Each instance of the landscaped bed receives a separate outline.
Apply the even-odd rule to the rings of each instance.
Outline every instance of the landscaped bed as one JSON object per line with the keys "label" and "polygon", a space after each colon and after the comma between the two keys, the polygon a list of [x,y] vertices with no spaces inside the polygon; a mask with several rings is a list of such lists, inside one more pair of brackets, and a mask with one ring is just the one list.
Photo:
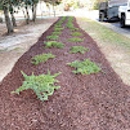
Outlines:
{"label": "landscaped bed", "polygon": [[[130,129],[130,87],[123,84],[119,76],[115,73],[106,59],[96,44],[96,42],[92,40],[90,36],[80,29],[76,22],[75,18],[69,17],[62,17],[45,33],[41,36],[36,44],[18,60],[13,69],[4,79],[1,83],[0,88],[1,88],[0,95],[0,130],[125,130]],[[31,82],[31,86],[29,86],[32,90],[24,88],[28,90],[22,91],[17,96],[18,89],[26,78],[25,77],[34,76],[38,76],[41,75],[48,75],[54,77],[57,82],[54,83],[54,87],[53,91],[47,90],[43,92],[49,95],[47,98],[38,91],[37,90],[33,91],[34,88]],[[73,46],[83,46],[86,50],[79,50],[73,53],[70,52]],[[47,59],[43,60],[42,54],[53,54]],[[39,55],[40,57],[36,63],[32,62],[32,60],[36,60]],[[72,63],[82,63],[78,65],[77,64],[73,67]],[[85,66],[90,65],[88,70]],[[35,86],[40,85],[35,83],[34,82]],[[32,79],[37,80],[33,77]],[[52,95],[52,91],[54,92]]]}

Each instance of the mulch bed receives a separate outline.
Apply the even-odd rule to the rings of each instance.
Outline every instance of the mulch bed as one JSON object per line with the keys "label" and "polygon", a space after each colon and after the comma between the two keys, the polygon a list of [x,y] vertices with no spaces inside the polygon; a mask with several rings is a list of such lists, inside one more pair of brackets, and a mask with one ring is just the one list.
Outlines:
{"label": "mulch bed", "polygon": [[[53,31],[54,25],[53,25],[39,38],[38,42],[27,51],[17,62],[12,70],[4,79],[1,83],[0,86],[0,130],[130,130],[130,87],[125,85],[120,78],[111,67],[109,63],[98,47],[95,41],[86,33],[81,29],[79,27],[74,18],[73,23],[75,27],[79,28],[81,33],[84,35],[80,37],[85,39],[80,43],[74,43],[68,42],[68,39],[72,37],[70,34],[70,30],[66,28],[67,19],[63,24],[64,29],[58,41],[65,43],[65,47],[62,49],[53,48],[49,49],[44,47],[43,42],[46,41],[46,37]],[[43,102],[38,99],[35,94],[32,90],[23,91],[20,95],[12,94],[10,92],[21,86],[23,81],[23,77],[20,71],[23,70],[27,75],[31,75],[33,71],[37,75],[42,74],[46,74],[49,69],[52,74],[59,72],[63,73],[56,78],[61,82],[57,83],[62,87],[53,93],[55,95],[50,96],[48,101]],[[102,71],[98,73],[89,75],[85,75],[77,74],[72,73],[73,68],[65,64],[78,60],[83,60],[87,58],[96,63],[101,67]],[[51,59],[47,63],[42,63],[36,66],[31,64],[31,59],[34,55],[51,52],[57,57],[53,59]],[[84,54],[70,54],[69,51],[70,47],[76,45],[81,45],[90,49]]]}

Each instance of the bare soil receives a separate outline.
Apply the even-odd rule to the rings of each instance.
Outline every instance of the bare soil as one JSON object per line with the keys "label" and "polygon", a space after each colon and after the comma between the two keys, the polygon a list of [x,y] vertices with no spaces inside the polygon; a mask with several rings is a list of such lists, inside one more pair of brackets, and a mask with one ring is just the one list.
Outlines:
{"label": "bare soil", "polygon": [[[97,43],[97,44],[105,56],[108,61],[109,61],[112,67],[121,78],[125,84],[129,85],[130,87],[130,57],[129,59],[130,55],[130,51],[129,47],[122,46],[117,44],[113,44],[108,42],[105,42],[99,38],[98,37],[96,34],[97,32],[92,31],[90,32],[86,31]],[[86,30],[87,26],[89,26],[89,23],[84,20],[80,16],[80,18],[78,17],[76,18],[78,23],[83,30]],[[121,35],[124,32],[120,32]],[[126,35],[123,37],[127,37]],[[115,32],[117,31],[115,30],[114,30]]]}
{"label": "bare soil", "polygon": [[18,27],[13,31],[15,31],[14,33],[10,35],[6,35],[6,31],[7,31],[4,23],[2,24],[0,24],[0,62],[1,60],[0,69],[0,81],[11,71],[14,65],[21,56],[22,55],[34,44],[36,43],[36,42],[43,32],[44,32],[58,19],[56,18],[49,18],[47,19],[40,19],[35,22],[37,23],[31,23],[28,25],[25,24],[25,21],[17,21]]}
{"label": "bare soil", "polygon": [[[66,22],[63,23],[64,29],[58,41],[62,42],[66,45],[63,49],[59,49],[53,48],[49,49],[45,48],[43,42],[46,41],[46,36],[50,34],[53,30],[53,26],[49,28],[49,30],[42,34],[38,41],[25,53],[22,56],[17,62],[12,70],[3,80],[0,85],[1,90],[0,93],[0,129],[3,130],[130,130],[130,87],[126,86],[112,68],[102,52],[101,52],[96,43],[87,33],[80,29],[74,18],[74,24],[84,36],[80,37],[84,39],[84,41],[80,43],[72,43],[68,42],[68,38],[72,37],[70,30],[66,28]],[[22,84],[23,78],[20,72],[22,69],[26,74],[31,75],[33,71],[37,75],[45,73],[49,70],[53,74],[59,72],[63,73],[56,78],[59,80],[58,86],[60,84],[61,88],[55,92],[53,96],[50,96],[48,101],[42,102],[36,98],[36,96],[34,92],[30,90],[24,91],[19,95],[13,95],[9,92],[16,89]],[[78,74],[76,75],[72,73],[73,68],[70,67],[66,64],[75,60],[83,60],[88,58],[95,62],[101,67],[102,71],[96,74],[86,75],[82,75]],[[52,59],[45,63],[42,63],[37,66],[31,65],[31,58],[37,54],[45,53],[50,52],[56,55],[56,59]],[[84,54],[70,54],[69,51],[70,47],[76,45],[81,45],[90,49]]]}

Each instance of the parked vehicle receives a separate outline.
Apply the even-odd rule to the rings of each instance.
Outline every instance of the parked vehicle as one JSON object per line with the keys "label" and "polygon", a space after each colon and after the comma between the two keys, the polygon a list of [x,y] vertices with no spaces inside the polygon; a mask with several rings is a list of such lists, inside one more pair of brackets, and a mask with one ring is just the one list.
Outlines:
{"label": "parked vehicle", "polygon": [[119,7],[118,12],[118,16],[120,19],[120,27],[123,28],[128,25],[130,25],[130,0],[124,0],[124,1],[123,5]]}
{"label": "parked vehicle", "polygon": [[106,20],[110,21],[115,20],[119,20],[118,13],[118,8],[123,5],[124,5],[124,1],[127,1],[125,0],[109,0],[106,2],[101,2],[99,6],[99,21],[102,21]]}

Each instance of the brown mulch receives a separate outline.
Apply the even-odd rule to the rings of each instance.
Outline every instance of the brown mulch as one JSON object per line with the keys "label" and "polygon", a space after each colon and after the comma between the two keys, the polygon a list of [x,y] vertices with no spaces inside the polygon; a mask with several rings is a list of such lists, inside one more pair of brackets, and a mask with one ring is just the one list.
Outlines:
{"label": "brown mulch", "polygon": [[[80,38],[84,38],[84,41],[80,43],[69,43],[67,39],[71,37],[70,30],[66,28],[66,20],[63,25],[65,29],[63,31],[58,41],[63,42],[66,46],[62,49],[58,49],[54,48],[48,49],[43,46],[43,41],[46,41],[46,36],[50,34],[53,30],[54,25],[51,26],[48,31],[43,34],[35,45],[31,47],[29,51],[24,54],[18,61],[15,65],[11,72],[4,78],[0,85],[0,123],[0,130],[130,130],[130,87],[125,85],[120,78],[114,71],[98,47],[95,41],[86,33],[80,29],[80,32],[84,35]],[[62,87],[59,90],[55,91],[53,96],[50,96],[48,101],[42,102],[37,98],[34,92],[30,90],[24,91],[19,95],[14,95],[9,92],[15,89],[22,85],[23,78],[21,74],[22,69],[27,75],[31,75],[33,71],[37,75],[45,73],[49,70],[53,74],[59,72],[63,73],[56,78],[61,82],[57,83]],[[76,75],[72,73],[73,68],[70,67],[66,64],[75,60],[82,60],[88,58],[97,63],[102,69],[102,71],[96,74],[86,75],[82,75],[78,74]],[[36,66],[32,65],[30,61],[32,57],[38,54],[50,52],[57,56],[55,59],[52,59],[45,63],[42,63]],[[90,49],[84,54],[69,54],[70,47],[75,45],[81,45]],[[75,18],[73,24],[74,23],[75,27],[80,28],[77,24]]]}

